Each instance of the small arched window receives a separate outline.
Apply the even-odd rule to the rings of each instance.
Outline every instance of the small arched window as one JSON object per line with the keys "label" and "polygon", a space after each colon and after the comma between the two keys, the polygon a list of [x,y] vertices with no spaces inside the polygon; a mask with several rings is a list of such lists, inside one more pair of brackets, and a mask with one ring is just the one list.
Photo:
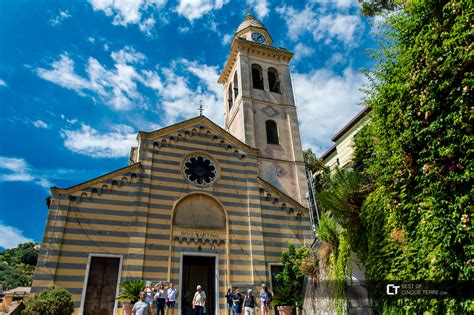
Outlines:
{"label": "small arched window", "polygon": [[230,83],[228,89],[228,105],[229,111],[231,110],[233,103],[232,91],[233,91],[232,87],[232,83]]}
{"label": "small arched window", "polygon": [[278,137],[278,131],[276,122],[272,120],[268,120],[264,123],[266,124],[267,142],[269,144],[279,144]]}
{"label": "small arched window", "polygon": [[275,68],[270,67],[268,70],[268,75],[269,87],[270,91],[276,93],[280,93],[280,83],[279,79],[278,72]]}
{"label": "small arched window", "polygon": [[237,70],[234,74],[233,85],[234,83],[234,99],[237,99],[238,93],[239,95],[239,90],[238,81]]}
{"label": "small arched window", "polygon": [[253,88],[258,89],[262,89],[262,91],[264,87],[263,84],[263,74],[261,66],[257,64],[253,64],[252,67],[252,76]]}

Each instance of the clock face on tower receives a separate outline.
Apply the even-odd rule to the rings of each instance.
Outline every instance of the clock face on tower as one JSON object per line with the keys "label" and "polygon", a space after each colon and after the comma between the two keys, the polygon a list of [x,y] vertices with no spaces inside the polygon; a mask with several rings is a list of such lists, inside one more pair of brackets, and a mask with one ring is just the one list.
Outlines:
{"label": "clock face on tower", "polygon": [[253,41],[257,42],[258,43],[264,44],[265,42],[265,36],[262,34],[257,32],[253,32],[251,36]]}

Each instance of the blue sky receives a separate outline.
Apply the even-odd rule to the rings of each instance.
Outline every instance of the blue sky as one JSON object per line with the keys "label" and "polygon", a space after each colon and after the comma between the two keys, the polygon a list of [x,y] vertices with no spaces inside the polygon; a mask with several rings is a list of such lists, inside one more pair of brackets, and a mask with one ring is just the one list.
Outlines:
{"label": "blue sky", "polygon": [[197,115],[196,104],[201,100],[208,106],[205,115],[222,125],[223,111],[222,88],[216,81],[228,55],[230,40],[248,9],[263,22],[273,37],[275,46],[284,47],[295,52],[291,68],[304,146],[322,154],[330,145],[330,138],[360,110],[361,88],[366,80],[360,70],[371,68],[371,63],[366,50],[374,46],[371,21],[360,15],[358,0],[317,1],[305,0],[286,1],[264,0],[231,1],[227,0],[137,0],[41,1],[8,0],[0,2],[0,123],[2,137],[0,144],[0,248],[11,247],[23,241],[41,241],[47,213],[45,202],[50,186],[67,187],[127,165],[129,148],[135,144],[137,130],[150,131]]}

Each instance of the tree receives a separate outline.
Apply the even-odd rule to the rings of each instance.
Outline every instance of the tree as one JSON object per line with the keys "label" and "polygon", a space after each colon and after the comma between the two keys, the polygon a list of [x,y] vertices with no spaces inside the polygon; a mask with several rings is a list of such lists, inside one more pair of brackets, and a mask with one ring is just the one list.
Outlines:
{"label": "tree", "polygon": [[67,315],[72,314],[74,310],[74,306],[71,295],[66,289],[62,288],[53,288],[55,287],[45,290],[34,296],[31,300],[27,302],[26,307],[22,312],[22,315],[34,315],[38,314],[45,315]]}
{"label": "tree", "polygon": [[303,154],[306,167],[310,170],[311,170],[313,174],[317,173],[320,171],[325,169],[325,167],[324,162],[317,158],[316,154],[313,152],[311,148],[307,148],[309,149],[303,150]]}
{"label": "tree", "polygon": [[359,0],[362,1],[361,12],[366,16],[372,17],[376,15],[379,15],[386,11],[391,11],[401,7],[408,2],[405,0],[369,0],[367,1]]}
{"label": "tree", "polygon": [[31,285],[32,279],[32,275],[34,271],[38,257],[38,251],[34,248],[35,244],[31,242],[18,245],[16,248],[11,249],[7,249],[2,253],[0,255],[0,282],[4,287],[13,288],[20,286],[27,286]]}
{"label": "tree", "polygon": [[329,169],[327,168],[322,160],[317,158],[316,154],[310,148],[303,151],[304,160],[306,168],[310,170],[314,176],[313,180],[316,190],[321,190],[324,184],[329,173]]}

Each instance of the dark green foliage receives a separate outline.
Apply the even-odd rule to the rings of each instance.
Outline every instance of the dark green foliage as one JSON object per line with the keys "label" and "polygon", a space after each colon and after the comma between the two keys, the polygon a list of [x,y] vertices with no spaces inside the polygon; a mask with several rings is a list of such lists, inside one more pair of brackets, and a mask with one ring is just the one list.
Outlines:
{"label": "dark green foliage", "polygon": [[2,253],[0,255],[0,282],[4,287],[13,288],[20,286],[27,286],[31,285],[32,277],[38,256],[38,251],[34,249],[35,244],[30,242],[21,244],[16,248],[11,249],[7,249]]}
{"label": "dark green foliage", "polygon": [[362,228],[360,217],[360,209],[363,202],[369,191],[370,187],[361,175],[354,171],[345,169],[337,169],[334,174],[327,178],[325,185],[323,190],[317,193],[317,198],[321,208],[331,212],[338,223],[349,230],[351,234],[351,241],[355,247],[359,246],[360,239]]}
{"label": "dark green foliage", "polygon": [[67,315],[72,314],[74,310],[74,306],[71,295],[66,289],[62,288],[50,288],[36,295],[26,304],[26,308],[22,312],[23,315]]}
{"label": "dark green foliage", "polygon": [[[472,104],[473,68],[474,53],[472,42],[473,7],[471,1],[420,0],[411,2],[402,9],[387,17],[384,32],[385,44],[374,57],[379,61],[372,75],[365,104],[372,108],[372,122],[368,132],[375,141],[371,143],[367,138],[356,140],[359,152],[356,156],[356,165],[366,178],[373,180],[374,189],[362,205],[360,216],[365,243],[358,248],[367,268],[367,277],[372,280],[389,279],[407,280],[412,279],[449,280],[462,280],[473,279],[472,253],[474,249],[472,240],[473,168]],[[474,310],[474,301],[408,299],[385,302],[385,311],[407,313],[420,313],[424,312],[464,314]]]}
{"label": "dark green foliage", "polygon": [[303,150],[304,159],[306,167],[310,170],[311,170],[313,174],[325,169],[325,167],[324,162],[317,158],[316,154],[309,148],[310,149]]}
{"label": "dark green foliage", "polygon": [[120,291],[117,300],[121,302],[129,303],[133,304],[137,302],[139,298],[139,293],[145,289],[146,285],[146,281],[144,280],[133,280],[129,281],[121,282],[120,287]]}
{"label": "dark green foliage", "polygon": [[403,0],[367,0],[362,3],[361,10],[362,14],[366,16],[372,17],[373,16],[382,14],[382,13],[387,11],[391,11],[397,8],[399,8],[407,1]]}
{"label": "dark green foliage", "polygon": [[338,228],[336,223],[332,217],[330,212],[324,212],[321,216],[316,232],[316,236],[320,241],[328,243],[333,247],[335,247],[337,243],[338,232]]}
{"label": "dark green foliage", "polygon": [[325,166],[323,161],[317,158],[316,154],[310,149],[303,150],[305,164],[306,168],[310,170],[315,177],[313,177],[313,182],[317,191],[321,190],[325,183],[327,177],[329,173],[329,169]]}
{"label": "dark green foliage", "polygon": [[302,294],[304,275],[300,269],[301,262],[308,256],[308,250],[304,247],[296,248],[293,244],[289,243],[288,251],[281,254],[281,262],[283,265],[283,270],[275,276],[279,284],[274,290],[274,298],[272,304],[275,306],[285,306],[302,307]]}
{"label": "dark green foliage", "polygon": [[375,155],[374,151],[377,140],[373,132],[372,124],[368,123],[355,135],[354,140],[353,168],[353,169],[364,177],[367,182],[371,182],[377,174],[373,175],[378,170],[373,170],[369,169],[374,163]]}

